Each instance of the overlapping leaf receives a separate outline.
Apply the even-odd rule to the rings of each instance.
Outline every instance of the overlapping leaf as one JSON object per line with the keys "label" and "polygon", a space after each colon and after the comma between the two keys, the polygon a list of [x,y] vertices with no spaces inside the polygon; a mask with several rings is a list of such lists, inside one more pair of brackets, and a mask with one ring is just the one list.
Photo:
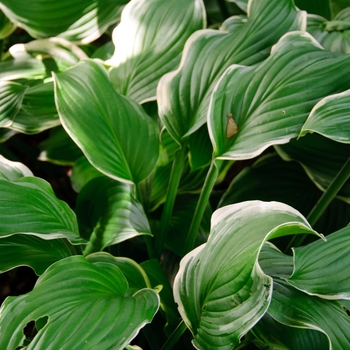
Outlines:
{"label": "overlapping leaf", "polygon": [[138,332],[145,324],[150,322],[157,311],[159,306],[159,297],[152,289],[143,289],[131,294],[126,280],[119,268],[112,263],[104,261],[95,261],[91,263],[83,257],[79,256],[64,259],[50,266],[39,279],[31,293],[17,297],[9,297],[4,303],[1,309],[0,330],[0,338],[3,344],[8,348],[14,349],[21,345],[24,338],[23,330],[29,321],[48,316],[47,322],[34,338],[27,349],[37,349],[64,348],[73,350],[78,349],[122,349],[136,336]]}
{"label": "overlapping leaf", "polygon": [[50,265],[62,259],[76,254],[75,249],[62,239],[46,240],[32,235],[17,234],[0,239],[0,272],[2,273],[19,266],[28,266],[32,268],[37,275],[41,275]]}
{"label": "overlapping leaf", "polygon": [[0,177],[0,191],[1,195],[0,202],[0,237],[6,237],[19,233],[37,236],[48,240],[60,238],[65,238],[74,243],[82,243],[85,241],[79,237],[77,222],[76,217],[74,213],[65,202],[57,199],[50,185],[44,180],[29,176],[31,177],[24,177],[12,182]]}
{"label": "overlapping leaf", "polygon": [[131,100],[117,93],[112,87],[102,66],[92,61],[84,61],[60,74],[54,76],[56,104],[62,124],[70,136],[82,150],[91,163],[99,170],[110,177],[121,181],[138,183],[149,175],[157,162],[159,150],[158,130],[154,121],[143,111],[142,107]]}
{"label": "overlapping leaf", "polygon": [[208,120],[209,133],[214,147],[214,155],[220,159],[245,159],[252,158],[258,155],[270,145],[287,143],[290,139],[298,135],[302,126],[315,103],[330,94],[345,90],[350,88],[350,82],[347,77],[350,72],[350,55],[336,54],[323,50],[320,46],[308,33],[293,32],[284,35],[272,49],[270,57],[263,63],[255,67],[245,67],[234,65],[227,69],[216,86],[212,97]]}
{"label": "overlapping leaf", "polygon": [[315,296],[310,296],[296,289],[285,282],[279,280],[274,282],[273,295],[268,312],[275,320],[287,326],[317,330],[323,332],[327,337],[329,341],[329,349],[347,349],[350,345],[350,336],[349,331],[350,323],[350,319],[340,304],[335,301],[322,299]]}
{"label": "overlapping leaf", "polygon": [[307,31],[313,35],[320,43],[324,48],[330,51],[335,52],[350,53],[350,7],[340,12],[332,21],[328,21],[324,18],[320,16],[316,15],[308,15],[307,26]]}
{"label": "overlapping leaf", "polygon": [[326,137],[338,142],[350,143],[350,125],[349,121],[350,111],[350,90],[343,91],[344,92],[326,97],[316,104],[312,110],[301,131],[300,136],[302,136],[309,132],[316,132]]}
{"label": "overlapping leaf", "polygon": [[9,81],[0,81],[0,127],[7,127],[11,125],[13,120],[16,116],[20,109],[23,98],[27,87],[21,84]]}
{"label": "overlapping leaf", "polygon": [[209,99],[214,87],[222,73],[231,65],[235,63],[239,64],[252,65],[262,61],[268,56],[271,46],[275,44],[282,35],[291,30],[304,29],[305,19],[305,13],[298,11],[290,0],[277,1],[263,0],[252,0],[249,7],[248,20],[245,25],[237,27],[233,32],[210,30],[197,31],[187,41],[179,68],[175,71],[163,76],[158,86],[157,95],[160,115],[166,127],[172,136],[180,143],[182,138],[192,133],[205,123],[209,104]]}
{"label": "overlapping leaf", "polygon": [[[261,157],[251,166],[244,168],[242,172],[235,177],[219,202],[219,207],[248,200],[258,199],[265,201],[277,201],[285,203],[300,211],[304,216],[308,215],[323,193],[309,178],[302,167],[296,162],[289,162],[283,161],[277,154],[270,154]],[[347,225],[350,220],[350,206],[342,200],[334,199],[314,227],[314,229],[324,234],[328,234]],[[324,162],[323,158],[320,162]]]}
{"label": "overlapping leaf", "polygon": [[[307,135],[297,140],[293,140],[287,144],[275,146],[275,148],[284,160],[296,160],[301,164],[310,178],[321,190],[325,191],[347,161],[350,153],[350,145],[336,142],[316,134],[307,134]],[[344,200],[349,203],[350,199],[350,181],[349,179],[338,193],[338,198]]]}
{"label": "overlapping leaf", "polygon": [[84,253],[102,250],[109,245],[115,244],[140,235],[151,235],[149,224],[141,204],[136,200],[132,194],[132,188],[129,184],[121,183],[104,176],[101,176],[90,181],[82,190],[79,194],[76,211],[77,213],[81,235],[89,241]]}
{"label": "overlapping leaf", "polygon": [[15,3],[10,0],[5,0],[0,3],[0,8],[12,22],[23,28],[34,38],[42,38],[59,36],[71,41],[75,41],[83,43],[87,43],[96,39],[112,24],[116,23],[119,19],[120,13],[123,5],[127,3],[127,0],[64,0],[56,2],[41,0],[20,0]]}
{"label": "overlapping leaf", "polygon": [[121,22],[115,29],[113,33],[113,40],[115,47],[115,53],[108,63],[114,66],[110,71],[110,79],[118,92],[129,97],[138,102],[155,98],[158,81],[164,74],[177,68],[182,50],[186,40],[195,31],[201,29],[205,26],[205,8],[202,0],[133,0],[125,7],[122,14]]}
{"label": "overlapping leaf", "polygon": [[294,261],[295,267],[292,275],[287,281],[295,287],[312,295],[317,295],[326,299],[350,299],[350,275],[348,269],[343,267],[349,265],[350,235],[350,227],[346,227],[327,236],[327,242],[317,241],[303,247],[294,248]]}
{"label": "overlapping leaf", "polygon": [[193,344],[199,349],[231,349],[238,343],[240,339],[265,313],[269,305],[272,289],[272,278],[262,272],[257,261],[260,250],[266,239],[290,234],[305,233],[315,233],[310,227],[303,216],[292,208],[281,203],[271,202],[250,201],[224,207],[213,213],[211,232],[207,243],[200,246],[185,256],[181,262],[179,271],[174,281],[174,295],[181,315],[194,336]]}

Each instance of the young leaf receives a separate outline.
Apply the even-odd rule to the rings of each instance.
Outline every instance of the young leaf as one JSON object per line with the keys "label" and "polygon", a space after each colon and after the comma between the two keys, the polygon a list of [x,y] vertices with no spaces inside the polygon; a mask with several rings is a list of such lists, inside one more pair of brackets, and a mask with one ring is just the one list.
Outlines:
{"label": "young leaf", "polygon": [[198,31],[191,36],[186,43],[179,68],[175,71],[164,75],[159,83],[157,93],[160,117],[169,132],[176,141],[181,144],[181,139],[189,135],[201,127],[206,121],[210,96],[216,83],[224,71],[232,64],[238,64],[253,65],[265,59],[269,54],[271,46],[275,44],[282,35],[291,30],[303,30],[306,23],[306,14],[298,10],[290,0],[252,0],[250,4],[247,22],[230,33],[210,29]]}
{"label": "young leaf", "polygon": [[52,240],[50,239],[65,238],[75,244],[85,242],[79,236],[77,223],[75,214],[65,202],[57,199],[50,185],[44,180],[34,177],[23,177],[13,182],[0,178],[0,191],[1,195],[0,204],[0,237],[7,237],[19,233],[37,236],[43,239]]}
{"label": "young leaf", "polygon": [[0,9],[0,40],[2,40],[11,35],[14,30],[16,29],[16,25],[11,22],[4,14]]}
{"label": "young leaf", "polygon": [[279,280],[274,281],[273,294],[270,306],[268,312],[275,320],[287,326],[317,330],[322,332],[327,336],[329,343],[329,349],[347,349],[350,345],[350,336],[349,332],[350,322],[350,318],[338,303],[334,301],[326,300],[316,297],[310,296],[298,290],[291,286],[286,282]]}
{"label": "young leaf", "polygon": [[85,250],[85,254],[95,251],[103,250],[106,247],[140,235],[151,235],[149,224],[141,204],[136,200],[132,194],[132,189],[129,184],[121,183],[104,176],[101,176],[91,180],[78,195],[76,211],[81,235],[90,241]]}
{"label": "young leaf", "polygon": [[111,81],[118,92],[129,97],[138,102],[155,99],[157,83],[164,74],[177,68],[180,61],[180,55],[186,40],[195,31],[205,27],[205,8],[202,0],[133,0],[126,5],[122,13],[121,23],[114,29],[113,40],[115,47],[114,55],[108,62],[112,67],[110,71]]}
{"label": "young leaf", "polygon": [[[271,145],[287,143],[291,138],[298,136],[302,126],[315,103],[327,95],[350,88],[350,82],[347,77],[350,72],[350,55],[336,54],[323,50],[320,46],[308,33],[293,32],[284,35],[276,45],[272,48],[270,57],[258,66],[252,67],[245,67],[234,65],[227,69],[216,86],[212,96],[208,120],[209,133],[213,144],[215,157],[219,159],[232,159],[236,160],[253,158]],[[237,128],[237,133],[230,138],[227,137],[227,117],[231,113]],[[312,90],[309,86],[316,86]]]}
{"label": "young leaf", "polygon": [[14,119],[19,111],[21,107],[22,101],[27,87],[21,84],[13,82],[7,81],[0,81],[0,127],[10,127]]}
{"label": "young leaf", "polygon": [[42,38],[59,36],[71,41],[86,43],[90,42],[96,39],[112,24],[117,22],[123,5],[128,2],[125,0],[117,0],[113,1],[109,0],[104,1],[96,0],[62,0],[58,2],[35,0],[19,0],[15,3],[10,0],[3,0],[0,5],[2,10],[11,21],[27,31],[33,38]]}
{"label": "young leaf", "polygon": [[250,329],[265,313],[269,305],[272,289],[272,278],[264,273],[257,262],[260,250],[265,240],[290,234],[303,233],[315,233],[302,215],[292,208],[282,203],[270,202],[250,201],[224,207],[213,213],[211,225],[211,232],[207,243],[200,246],[186,255],[180,263],[180,269],[175,279],[174,286],[174,297],[179,306],[179,310],[182,317],[194,336],[193,344],[199,349],[232,349]]}
{"label": "young leaf", "polygon": [[292,275],[286,280],[293,286],[309,294],[319,296],[326,299],[350,299],[350,274],[348,269],[343,267],[350,263],[350,257],[348,253],[350,249],[350,243],[349,239],[350,231],[350,225],[327,236],[327,242],[317,241],[302,247],[294,248],[294,263],[295,267]]}
{"label": "young leaf", "polygon": [[83,257],[77,256],[64,259],[50,266],[38,280],[34,288],[30,293],[17,297],[8,297],[1,308],[0,331],[0,340],[10,349],[14,349],[21,344],[24,337],[23,330],[29,321],[38,319],[44,316],[48,316],[48,321],[31,342],[29,348],[34,349],[64,348],[73,350],[78,349],[123,349],[137,334],[144,325],[150,322],[157,311],[159,306],[159,297],[152,289],[142,289],[130,295],[127,281],[118,267],[111,263],[105,262],[90,262]]}
{"label": "young leaf", "polygon": [[92,60],[82,62],[60,74],[54,75],[56,105],[62,124],[70,136],[82,150],[91,163],[103,173],[117,180],[132,183],[138,183],[149,175],[157,162],[159,150],[158,130],[154,121],[143,111],[142,107],[131,100],[115,92],[107,77],[106,73],[101,65]]}
{"label": "young leaf", "polygon": [[337,142],[350,143],[350,129],[349,116],[350,94],[350,90],[343,91],[344,92],[326,97],[317,103],[312,110],[301,131],[299,136],[303,136],[307,133],[311,133],[315,132],[320,134]]}

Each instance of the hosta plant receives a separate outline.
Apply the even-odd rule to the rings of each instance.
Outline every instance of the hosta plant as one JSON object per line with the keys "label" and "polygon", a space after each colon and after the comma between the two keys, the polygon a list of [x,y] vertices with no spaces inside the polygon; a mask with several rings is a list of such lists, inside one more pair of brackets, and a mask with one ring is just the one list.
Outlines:
{"label": "hosta plant", "polygon": [[324,0],[315,6],[313,1],[273,0],[226,1],[180,0],[76,0],[72,1],[0,0],[0,272],[30,267],[38,277],[33,289],[26,294],[7,296],[0,309],[0,350],[31,349],[153,349],[310,349],[350,349],[350,254],[350,144],[350,8],[346,1]]}

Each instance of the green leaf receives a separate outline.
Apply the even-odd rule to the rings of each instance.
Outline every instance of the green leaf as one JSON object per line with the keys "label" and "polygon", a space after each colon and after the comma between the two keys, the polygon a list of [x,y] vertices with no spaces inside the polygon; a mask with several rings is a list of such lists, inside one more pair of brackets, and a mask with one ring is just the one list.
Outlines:
{"label": "green leaf", "polygon": [[[301,164],[309,177],[322,191],[325,191],[338,173],[347,161],[350,153],[350,145],[336,142],[316,134],[307,134],[307,135],[297,140],[293,140],[287,144],[282,146],[275,146],[276,150],[283,159],[288,160],[296,160]],[[339,192],[337,197],[349,203],[350,201],[350,178]]]}
{"label": "green leaf", "polygon": [[10,127],[14,119],[19,111],[21,107],[22,101],[27,87],[21,84],[9,81],[0,81],[0,127]]}
{"label": "green leaf", "polygon": [[43,131],[57,126],[60,124],[54,100],[54,91],[52,82],[40,83],[29,87],[26,91],[19,111],[10,126],[11,129],[22,133],[31,134],[36,134]]}
{"label": "green leaf", "polygon": [[20,234],[16,234],[11,236],[0,239],[0,272],[2,273],[19,266],[28,266],[32,268],[37,275],[41,275],[50,265],[62,259],[76,254],[76,253],[73,247],[68,245],[63,239],[45,240],[35,236]]}
{"label": "green leaf", "polygon": [[149,175],[155,166],[158,158],[159,149],[158,130],[154,121],[143,111],[142,107],[131,100],[115,92],[107,77],[106,73],[101,65],[92,61],[84,61],[60,74],[54,75],[56,104],[63,127],[93,165],[101,172],[117,180],[132,183],[138,183]]}
{"label": "green leaf", "polygon": [[271,46],[275,44],[282,35],[290,30],[304,29],[305,13],[298,11],[290,0],[252,0],[250,4],[250,10],[248,16],[248,20],[245,25],[238,27],[232,32],[213,30],[209,29],[198,31],[191,36],[186,43],[179,68],[175,71],[164,75],[160,81],[158,87],[157,95],[160,116],[165,126],[174,139],[181,144],[182,140],[201,127],[206,121],[210,96],[219,78],[230,65],[235,64],[253,65],[264,60],[269,54]]}
{"label": "green leaf", "polygon": [[7,348],[13,349],[20,345],[24,338],[23,329],[29,321],[38,319],[45,316],[49,318],[46,325],[39,331],[30,344],[28,349],[37,349],[64,348],[73,350],[78,349],[121,349],[132,340],[143,326],[151,321],[158,309],[159,301],[158,295],[152,289],[143,289],[130,295],[127,281],[119,269],[113,264],[106,262],[95,262],[91,263],[83,257],[78,256],[64,259],[50,266],[38,280],[32,292],[18,297],[8,297],[1,308],[0,331],[0,337]]}
{"label": "green leaf", "polygon": [[350,53],[350,15],[345,22],[345,20],[340,21],[335,18],[333,21],[328,21],[324,18],[320,16],[314,15],[308,15],[307,26],[307,31],[314,36],[319,43],[327,50],[334,52]]}
{"label": "green leaf", "polygon": [[343,267],[350,263],[350,258],[348,253],[350,249],[350,242],[349,238],[350,232],[350,225],[327,236],[327,242],[321,241],[317,241],[302,247],[294,248],[294,263],[295,267],[292,276],[286,280],[295,287],[311,295],[316,295],[326,299],[350,299],[350,275],[348,269]]}
{"label": "green leaf", "polygon": [[23,164],[19,162],[14,162],[7,159],[1,155],[0,156],[0,178],[2,178],[6,179],[10,181],[14,181],[22,177],[29,176],[33,176],[33,174],[29,168],[28,168]]}
{"label": "green leaf", "polygon": [[19,0],[14,3],[10,0],[5,0],[1,2],[0,7],[5,14],[11,21],[27,31],[33,38],[42,38],[59,36],[68,40],[77,42],[86,43],[90,42],[100,37],[107,28],[118,21],[122,7],[128,0],[64,0],[56,2],[41,0]]}
{"label": "green leaf", "polygon": [[273,349],[296,350],[306,349],[309,350],[329,350],[329,346],[327,338],[323,333],[315,330],[306,329],[290,327],[284,325],[274,320],[271,316],[266,313],[260,321],[256,324],[252,330],[252,332],[261,342],[262,349],[268,345]]}
{"label": "green leaf", "polygon": [[[309,214],[323,193],[310,179],[305,172],[301,165],[296,162],[289,162],[283,161],[277,154],[270,154],[260,157],[252,166],[246,166],[232,181],[229,187],[222,197],[219,203],[219,207],[244,201],[256,199],[264,201],[278,201],[289,205],[296,209],[305,216]],[[350,206],[342,200],[334,199],[314,227],[315,230],[324,234],[328,234],[347,225],[350,220]]]}
{"label": "green leaf", "polygon": [[205,8],[202,0],[140,0],[128,2],[122,13],[121,23],[113,31],[113,42],[116,48],[114,54],[108,63],[113,66],[110,71],[111,81],[118,92],[138,102],[156,99],[156,90],[159,79],[166,73],[173,70],[178,66],[185,41],[194,32],[205,27]]}
{"label": "green leaf", "polygon": [[349,117],[350,95],[350,89],[341,93],[325,97],[314,106],[299,135],[303,136],[307,133],[311,133],[316,132],[326,137],[338,142],[350,143],[350,128]]}
{"label": "green leaf", "polygon": [[15,57],[12,59],[8,59],[4,61],[0,62],[0,80],[21,80],[21,82],[28,80],[40,80],[46,77],[47,75],[46,69],[44,63],[38,59],[36,59],[24,52],[13,52],[10,50],[11,54]]}
{"label": "green leaf", "polygon": [[41,151],[38,157],[39,160],[44,161],[48,161],[55,164],[64,165],[73,165],[76,160],[82,156],[82,152],[67,134],[65,130],[61,126],[56,128],[52,129],[51,128],[49,137],[47,138],[38,145],[38,147]]}
{"label": "green leaf", "polygon": [[11,35],[16,28],[16,25],[11,22],[4,14],[0,9],[0,40],[2,40],[6,38]]}
{"label": "green leaf", "polygon": [[[211,99],[211,105],[208,117],[208,124],[209,132],[214,148],[214,153],[217,159],[247,159],[255,157],[271,145],[287,143],[291,138],[298,136],[302,126],[315,103],[326,96],[350,88],[350,82],[347,76],[350,72],[350,55],[336,54],[323,50],[313,37],[307,33],[293,32],[284,35],[276,45],[272,48],[270,57],[258,66],[252,67],[245,67],[234,65],[227,69],[216,86]],[[318,87],[310,90],[310,86]]]}
{"label": "green leaf", "polygon": [[76,217],[74,213],[65,202],[57,199],[50,185],[45,181],[41,179],[33,177],[23,177],[13,182],[0,178],[0,193],[2,194],[0,200],[0,237],[6,237],[19,233],[37,236],[43,239],[49,240],[60,238],[66,238],[72,243],[78,244],[85,241],[79,237]]}
{"label": "green leaf", "polygon": [[316,297],[310,296],[296,289],[282,281],[274,281],[273,295],[268,312],[275,320],[285,325],[294,327],[318,330],[324,333],[329,340],[329,349],[347,349],[350,345],[350,333],[349,335],[350,320],[347,314],[337,302],[323,299]]}
{"label": "green leaf", "polygon": [[79,60],[87,59],[88,57],[83,50],[69,41],[63,38],[53,37],[46,39],[34,40],[24,44],[19,44],[13,45],[10,49],[11,52],[25,52],[34,57],[38,57],[42,59],[50,57],[55,61],[54,71],[63,71],[69,67],[79,62]]}
{"label": "green leaf", "polygon": [[151,284],[146,273],[142,267],[133,260],[128,258],[122,257],[115,257],[105,252],[99,252],[88,255],[86,258],[89,262],[94,263],[104,262],[115,265],[120,269],[127,281],[129,286],[129,290],[131,290],[134,292],[144,288],[151,288]]}
{"label": "green leaf", "polygon": [[121,183],[104,176],[100,176],[91,180],[80,192],[77,200],[76,211],[78,219],[80,232],[83,238],[89,239],[89,243],[84,252],[86,254],[93,251],[99,251],[111,245],[116,244],[131,238],[142,235],[151,235],[149,224],[141,204],[135,199],[132,193],[132,189],[129,184]]}
{"label": "green leaf", "polygon": [[95,167],[92,166],[86,158],[85,156],[82,156],[78,158],[74,164],[72,169],[72,173],[70,178],[73,190],[74,189],[78,194],[84,186],[91,180],[95,178],[103,175],[102,173],[98,171]]}
{"label": "green leaf", "polygon": [[315,233],[302,215],[292,208],[282,203],[270,202],[250,201],[224,207],[213,213],[211,224],[211,232],[207,243],[200,246],[186,255],[180,263],[180,269],[175,279],[174,286],[174,295],[182,317],[194,336],[193,344],[199,349],[231,349],[239,342],[241,337],[253,327],[265,313],[269,305],[272,289],[272,278],[263,273],[257,261],[260,250],[266,239],[299,233]]}
{"label": "green leaf", "polygon": [[331,14],[330,7],[332,0],[306,0],[308,1],[300,0],[295,0],[295,5],[299,7],[299,8],[308,12],[308,13],[315,14],[322,16],[329,19],[331,18]]}

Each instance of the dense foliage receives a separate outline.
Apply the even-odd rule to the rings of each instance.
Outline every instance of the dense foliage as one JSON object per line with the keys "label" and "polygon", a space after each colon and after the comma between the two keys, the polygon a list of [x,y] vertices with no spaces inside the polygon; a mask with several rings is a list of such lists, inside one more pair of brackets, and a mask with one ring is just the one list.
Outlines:
{"label": "dense foliage", "polygon": [[7,297],[0,308],[0,350],[31,349],[192,349],[350,349],[350,254],[350,95],[350,9],[348,1],[238,0],[130,0],[0,0],[0,273],[29,266],[39,278],[30,293]]}

